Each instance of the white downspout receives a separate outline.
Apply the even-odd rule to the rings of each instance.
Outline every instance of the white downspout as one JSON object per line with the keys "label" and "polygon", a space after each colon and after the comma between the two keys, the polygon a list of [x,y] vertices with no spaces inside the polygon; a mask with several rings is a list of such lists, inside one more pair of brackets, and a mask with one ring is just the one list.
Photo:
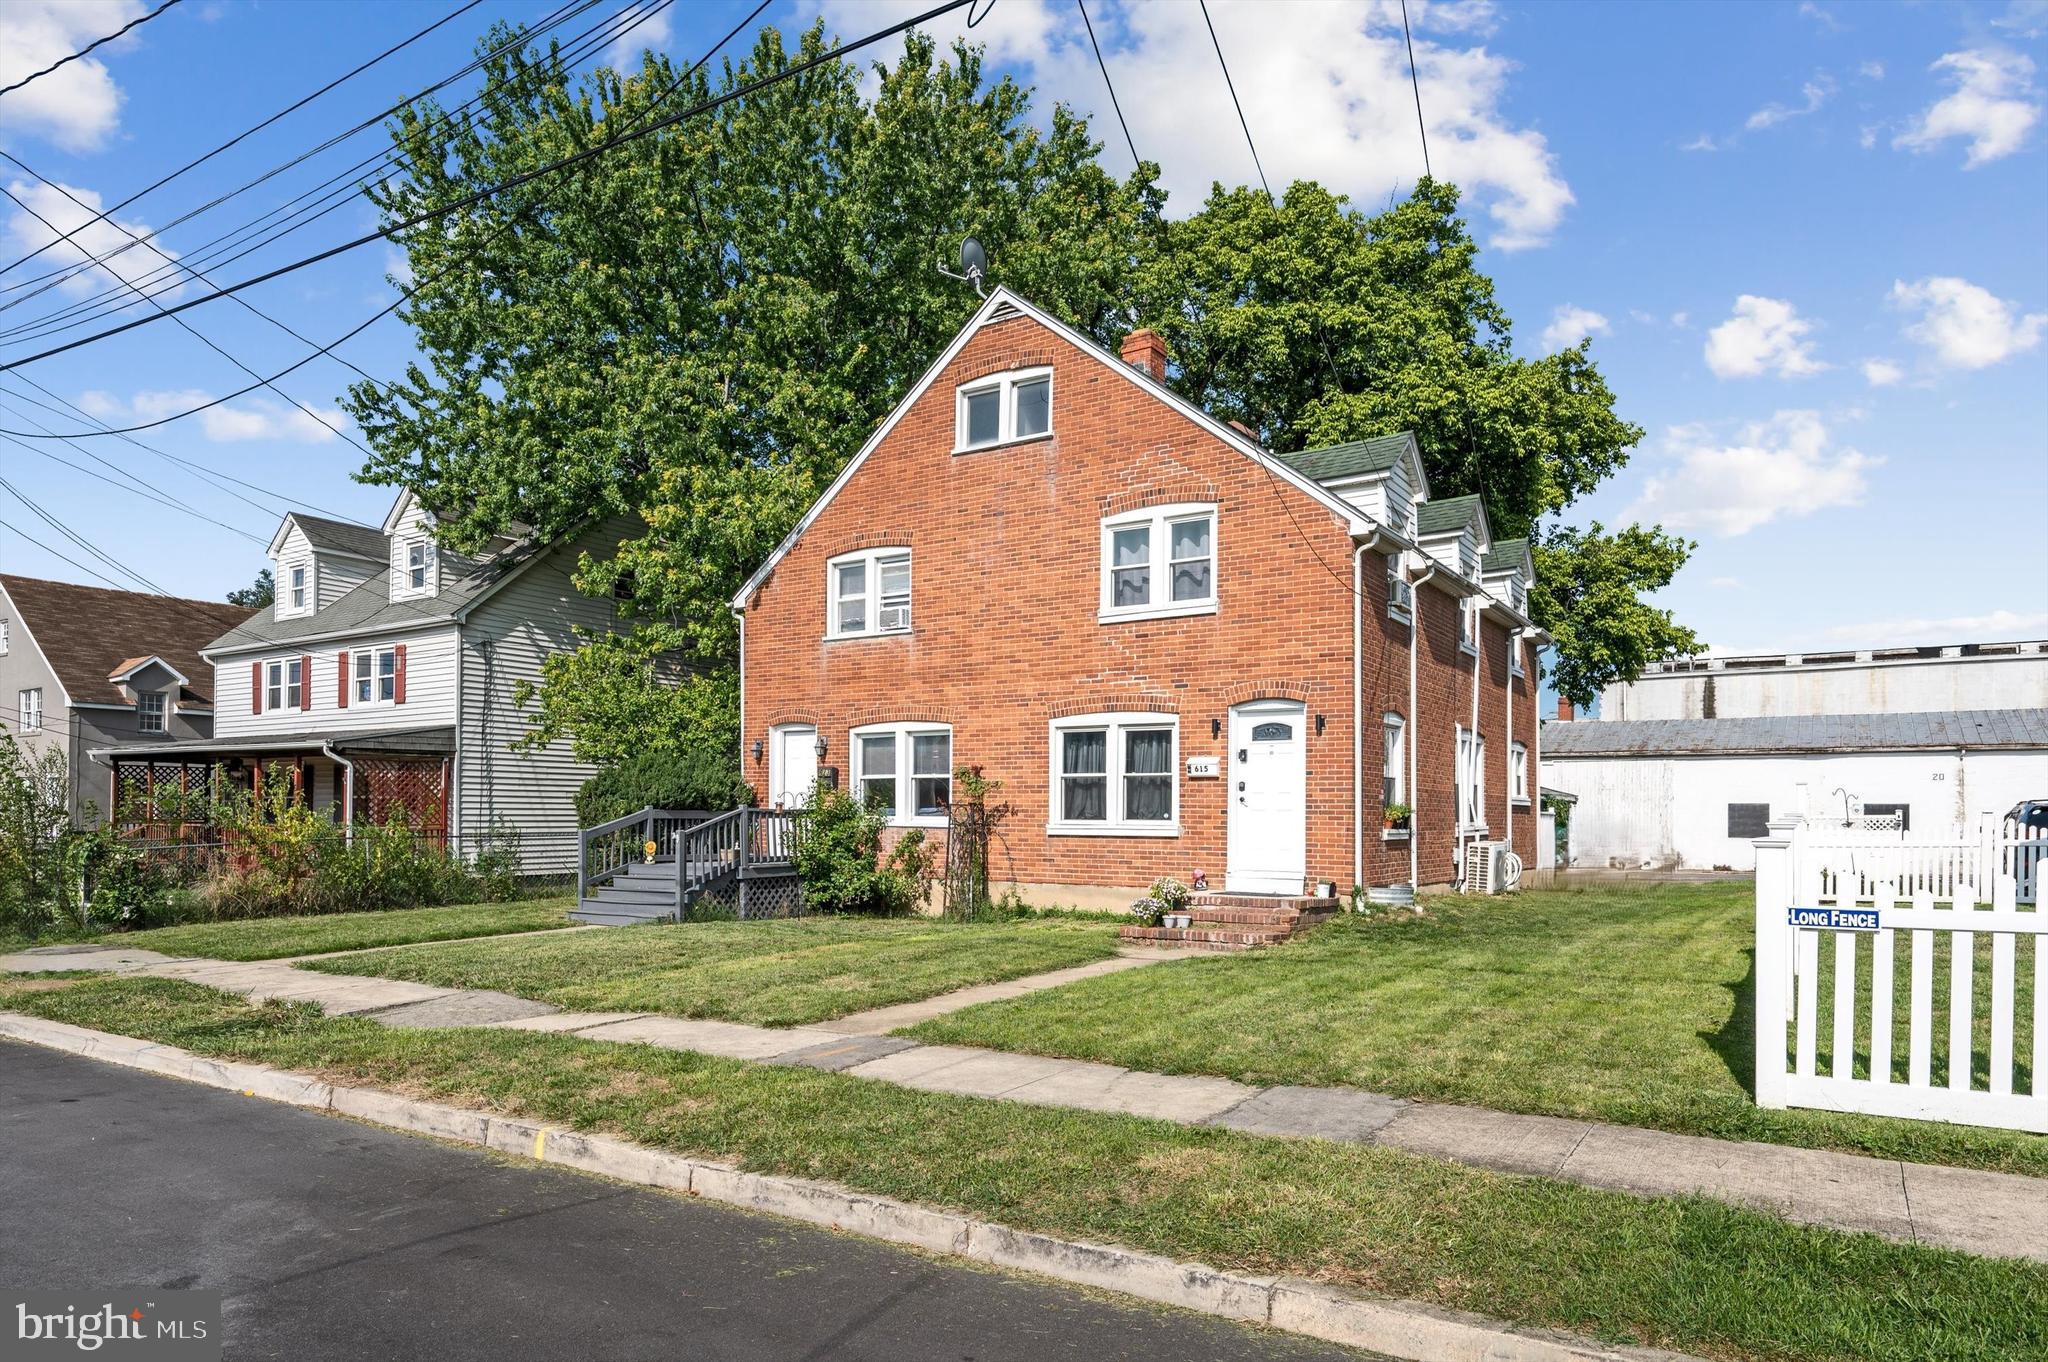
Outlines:
{"label": "white downspout", "polygon": [[1362,680],[1363,611],[1365,599],[1363,571],[1364,555],[1376,549],[1382,537],[1381,529],[1375,528],[1365,541],[1356,546],[1354,553],[1353,597],[1352,684],[1354,704],[1353,743],[1354,806],[1353,813],[1354,833],[1353,886],[1363,885],[1363,853],[1364,841],[1362,760],[1363,756],[1363,703]]}
{"label": "white downspout", "polygon": [[[1421,608],[1419,590],[1438,570],[1433,559],[1421,574],[1412,580],[1409,613],[1409,678],[1405,741],[1407,752],[1408,776],[1405,793],[1411,809],[1409,842],[1410,850],[1410,889],[1419,889],[1419,848],[1420,818],[1414,813],[1420,793],[1417,785],[1420,726],[1417,708],[1418,684],[1418,621]],[[1421,911],[1418,898],[1416,911]]]}
{"label": "white downspout", "polygon": [[320,751],[343,771],[343,788],[342,811],[345,845],[353,845],[353,763],[334,750],[330,742],[323,741]]}
{"label": "white downspout", "polygon": [[1506,719],[1506,742],[1505,755],[1509,758],[1508,775],[1508,787],[1505,792],[1506,826],[1505,838],[1510,852],[1513,848],[1514,802],[1512,786],[1514,741],[1513,698],[1514,663],[1519,657],[1520,629],[1511,629],[1509,636],[1509,654],[1505,685]]}
{"label": "white downspout", "polygon": [[[743,776],[743,785],[748,783],[744,778],[747,771],[746,684],[745,629],[745,612],[735,606],[732,611],[738,623],[739,661],[738,669],[740,746],[738,757]],[[757,803],[765,804],[768,792],[764,790],[756,792]]]}
{"label": "white downspout", "polygon": [[[1474,612],[1472,621],[1473,637],[1473,667],[1468,738],[1475,760],[1475,769],[1467,774],[1480,798],[1479,816],[1483,817],[1483,768],[1478,761],[1479,747],[1477,727],[1481,665],[1483,646],[1483,619],[1479,612]],[[1457,871],[1454,882],[1462,894],[1465,886],[1467,864],[1466,843],[1471,834],[1463,829],[1461,808],[1458,815],[1459,830],[1456,840]],[[1463,613],[1465,597],[1459,597],[1459,609]]]}

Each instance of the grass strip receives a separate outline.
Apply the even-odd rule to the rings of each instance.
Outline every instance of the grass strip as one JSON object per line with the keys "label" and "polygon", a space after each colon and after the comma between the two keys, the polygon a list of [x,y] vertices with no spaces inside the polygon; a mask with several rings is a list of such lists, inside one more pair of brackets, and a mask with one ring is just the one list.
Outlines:
{"label": "grass strip", "polygon": [[336,974],[366,974],[455,988],[496,990],[576,1010],[645,1012],[773,1026],[799,1025],[1108,958],[1116,954],[1117,938],[1110,924],[1052,919],[988,923],[842,918],[809,918],[774,922],[716,922],[627,928],[525,941],[492,941],[428,947],[310,964],[306,967]]}
{"label": "grass strip", "polygon": [[1240,955],[1212,956],[1083,981],[1052,992],[975,1006],[903,1031],[914,1039],[1096,1061],[1154,1072],[1223,1076],[1256,1085],[1353,1086],[1397,1096],[1922,1162],[2048,1176],[2048,1138],[2016,1132],[1812,1110],[1764,1111],[1753,1102],[1753,890],[1738,883],[1523,892],[1513,898],[1428,900],[1428,913],[1343,918],[1284,946]]}
{"label": "grass strip", "polygon": [[0,984],[1,1008],[436,1100],[615,1135],[684,1154],[728,1160],[755,1171],[820,1178],[1063,1237],[1108,1241],[1239,1271],[1296,1275],[1624,1342],[1675,1348],[1731,1362],[2003,1361],[2048,1354],[2048,1268],[1800,1226],[1703,1199],[1652,1199],[1476,1170],[1377,1147],[1286,1141],[1149,1120],[919,1092],[837,1075],[545,1034],[472,1029],[393,1030],[287,1003],[256,1005],[184,981],[94,977],[61,987]]}
{"label": "grass strip", "polygon": [[109,935],[99,939],[101,943],[179,955],[242,961],[270,959],[296,955],[532,932],[573,925],[566,916],[573,900],[553,899],[349,913],[290,916],[189,924]]}

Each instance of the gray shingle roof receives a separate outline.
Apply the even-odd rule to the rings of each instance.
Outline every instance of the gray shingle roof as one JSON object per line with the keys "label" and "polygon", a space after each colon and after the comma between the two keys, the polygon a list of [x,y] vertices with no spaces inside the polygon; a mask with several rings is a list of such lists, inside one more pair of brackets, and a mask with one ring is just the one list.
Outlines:
{"label": "gray shingle roof", "polygon": [[448,620],[494,586],[505,575],[525,559],[525,553],[497,555],[478,566],[444,553],[440,559],[440,593],[435,597],[391,601],[388,569],[377,572],[333,603],[309,615],[280,620],[267,608],[207,646],[209,651],[229,651],[346,633],[365,633]]}
{"label": "gray shingle roof", "polygon": [[349,553],[376,561],[387,561],[389,552],[387,538],[379,529],[294,511],[291,517],[314,548]]}
{"label": "gray shingle roof", "polygon": [[1526,539],[1498,540],[1481,558],[1481,569],[1483,573],[1505,572],[1521,567],[1529,553],[1529,545]]}
{"label": "gray shingle roof", "polygon": [[1429,535],[1456,532],[1469,524],[1479,509],[1480,499],[1476,494],[1426,501],[1418,507],[1418,535]]}
{"label": "gray shingle roof", "polygon": [[1956,748],[2048,749],[2048,708],[1750,718],[1546,722],[1541,735],[1543,757],[1658,756],[1703,753],[1717,754],[1872,751]]}
{"label": "gray shingle roof", "polygon": [[1317,448],[1280,456],[1285,462],[1313,480],[1322,482],[1386,471],[1392,468],[1413,440],[1412,434],[1404,432]]}

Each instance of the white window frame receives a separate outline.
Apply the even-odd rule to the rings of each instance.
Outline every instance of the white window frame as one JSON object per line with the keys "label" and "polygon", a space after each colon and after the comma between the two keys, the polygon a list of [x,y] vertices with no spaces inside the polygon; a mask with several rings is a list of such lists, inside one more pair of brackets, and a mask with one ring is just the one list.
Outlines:
{"label": "white window frame", "polygon": [[431,564],[428,547],[424,541],[408,543],[406,560],[407,590],[417,592],[424,592],[428,589]]}
{"label": "white window frame", "polygon": [[1508,785],[1510,800],[1514,804],[1526,806],[1530,801],[1528,779],[1527,745],[1520,742],[1510,742],[1509,749]]}
{"label": "white window frame", "polygon": [[[267,714],[275,710],[300,710],[306,693],[303,688],[311,680],[303,674],[303,657],[294,657],[265,659],[263,666],[263,712]],[[296,669],[302,672],[297,682],[292,682],[291,673]]]}
{"label": "white window frame", "polygon": [[[397,654],[395,645],[381,645],[350,650],[350,707],[384,707],[396,705]],[[390,682],[391,695],[381,695],[386,679]],[[388,672],[382,666],[384,658],[392,659]]]}
{"label": "white window frame", "polygon": [[916,737],[942,735],[947,739],[947,795],[950,802],[955,762],[952,725],[943,723],[898,722],[866,725],[850,730],[848,752],[849,779],[846,789],[857,799],[865,801],[864,773],[862,769],[863,739],[891,735],[895,742],[895,813],[887,819],[889,826],[946,827],[948,819],[945,813],[919,814],[915,812],[915,780],[938,777],[914,774],[912,768]]}
{"label": "white window frame", "polygon": [[[1185,502],[1151,506],[1103,518],[1100,523],[1098,623],[1159,619],[1217,613],[1219,606],[1220,551],[1220,519],[1216,502]],[[1204,518],[1209,521],[1209,595],[1199,600],[1171,601],[1171,531],[1176,524]],[[1117,531],[1147,527],[1151,594],[1145,605],[1114,606],[1113,541]]]}
{"label": "white window frame", "polygon": [[0,656],[7,656],[9,649],[9,620],[0,617]]}
{"label": "white window frame", "polygon": [[[960,386],[956,391],[956,427],[954,453],[980,452],[1006,445],[1051,438],[1053,431],[1053,369],[1042,366],[987,375]],[[1019,386],[1043,379],[1047,384],[1047,428],[1043,431],[1025,435],[1016,434],[1016,390]],[[996,439],[970,444],[968,438],[968,397],[991,391],[998,392],[999,429]]]}
{"label": "white window frame", "polygon": [[144,691],[137,694],[137,728],[140,733],[164,734],[168,732],[169,702],[166,693],[159,691]]}
{"label": "white window frame", "polygon": [[302,564],[291,566],[288,570],[288,590],[291,610],[295,613],[308,611],[312,586],[310,566]]}
{"label": "white window frame", "polygon": [[1485,821],[1485,741],[1483,735],[1458,724],[1455,731],[1455,753],[1457,808],[1457,826],[1460,834],[1483,834],[1489,830]]}
{"label": "white window frame", "polygon": [[[416,533],[394,540],[393,559],[390,569],[392,599],[407,599],[438,595],[438,554],[431,538]],[[422,585],[413,585],[412,574],[416,571],[422,572]],[[412,560],[415,553],[420,554],[421,562],[416,568]]]}
{"label": "white window frame", "polygon": [[1459,646],[1462,652],[1476,656],[1478,652],[1479,622],[1479,604],[1476,597],[1462,599],[1459,604],[1459,627],[1460,631]]}
{"label": "white window frame", "polygon": [[[1143,711],[1064,716],[1048,724],[1048,779],[1047,834],[1058,836],[1180,837],[1181,833],[1181,763],[1179,743],[1180,720],[1177,714]],[[1167,820],[1132,820],[1126,814],[1126,733],[1138,729],[1166,729],[1171,737],[1168,770],[1170,810]],[[1105,818],[1101,820],[1067,820],[1061,816],[1064,792],[1063,735],[1075,730],[1105,730]]]}
{"label": "white window frame", "polygon": [[22,689],[18,691],[16,715],[20,732],[25,734],[42,732],[44,713],[41,687]]}
{"label": "white window frame", "polygon": [[[1406,747],[1407,743],[1406,720],[1402,715],[1386,711],[1382,722],[1384,771],[1382,785],[1382,807],[1392,804],[1409,802],[1407,797]],[[1390,779],[1392,794],[1388,795]]]}
{"label": "white window frame", "polygon": [[1414,586],[1406,576],[1404,554],[1398,551],[1389,555],[1387,560],[1388,598],[1387,612],[1390,617],[1406,623],[1412,622],[1413,614]]}
{"label": "white window frame", "polygon": [[1509,675],[1511,679],[1522,678],[1525,674],[1525,666],[1523,660],[1524,639],[1511,632],[1507,640]]}
{"label": "white window frame", "polygon": [[[866,549],[832,557],[826,563],[826,639],[852,639],[909,634],[914,626],[915,563],[913,550],[907,546],[898,545]],[[911,588],[904,600],[905,620],[899,627],[880,628],[883,599],[881,587],[881,566],[883,561],[899,559],[906,561],[911,577]],[[838,589],[840,568],[855,563],[864,564],[864,594],[866,627],[858,630],[840,629],[840,606],[842,599]]]}

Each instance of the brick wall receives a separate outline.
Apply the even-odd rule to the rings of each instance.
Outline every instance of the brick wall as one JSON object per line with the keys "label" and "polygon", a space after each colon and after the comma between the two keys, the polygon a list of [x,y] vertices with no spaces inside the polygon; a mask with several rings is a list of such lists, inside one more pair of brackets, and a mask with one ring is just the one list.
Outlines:
{"label": "brick wall", "polygon": [[[747,610],[743,750],[747,779],[764,790],[770,773],[751,750],[779,722],[815,723],[828,748],[822,763],[850,780],[849,730],[864,723],[926,721],[952,725],[954,765],[980,764],[1013,808],[996,855],[996,876],[1038,889],[1034,897],[1089,901],[1074,888],[1094,885],[1116,899],[1161,875],[1205,873],[1218,889],[1226,876],[1230,706],[1262,697],[1305,703],[1308,879],[1353,883],[1353,780],[1364,777],[1366,884],[1407,880],[1407,844],[1381,838],[1382,713],[1407,713],[1408,625],[1388,617],[1385,558],[1368,553],[1365,564],[1363,762],[1352,765],[1352,547],[1344,520],[1127,378],[1026,317],[991,323],[970,339],[762,584]],[[1179,716],[1178,837],[1050,835],[1050,719],[1099,711],[1148,711]],[[1124,510],[1176,501],[1216,502],[1216,613],[1160,620],[1098,623],[1101,518]],[[1420,721],[1409,716],[1421,769],[1415,834],[1426,854],[1423,883],[1448,879],[1452,854],[1452,718],[1469,705],[1470,659],[1458,652],[1452,599],[1427,587],[1417,592],[1426,640]],[[913,631],[906,635],[826,640],[826,560],[860,547],[911,547]],[[955,455],[955,388],[991,372],[1040,365],[1054,369],[1051,436]],[[1221,778],[1188,778],[1187,759],[1218,757]]]}

